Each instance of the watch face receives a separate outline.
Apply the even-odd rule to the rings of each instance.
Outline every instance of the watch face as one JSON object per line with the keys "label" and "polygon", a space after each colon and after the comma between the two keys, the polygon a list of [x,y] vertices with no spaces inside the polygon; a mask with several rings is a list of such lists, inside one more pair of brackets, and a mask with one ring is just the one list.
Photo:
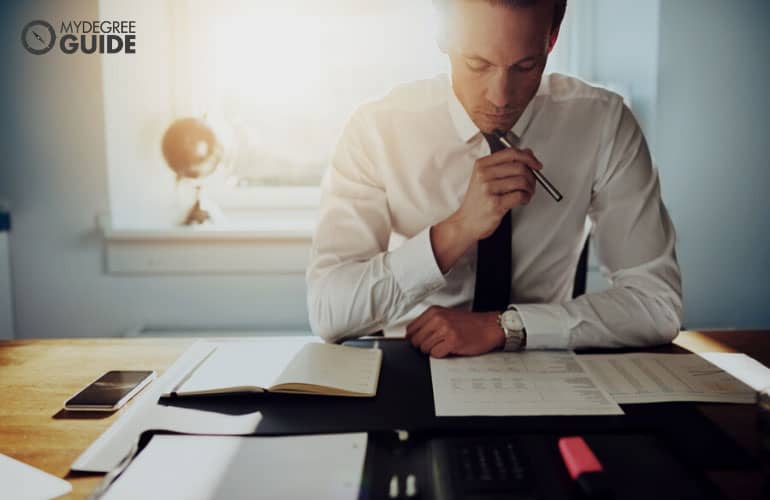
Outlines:
{"label": "watch face", "polygon": [[518,312],[514,310],[508,310],[503,313],[502,317],[502,321],[505,327],[511,330],[522,330],[524,327]]}
{"label": "watch face", "polygon": [[47,21],[37,20],[27,24],[22,31],[21,37],[21,41],[25,49],[29,52],[36,55],[41,55],[47,53],[54,47],[56,36],[54,29]]}

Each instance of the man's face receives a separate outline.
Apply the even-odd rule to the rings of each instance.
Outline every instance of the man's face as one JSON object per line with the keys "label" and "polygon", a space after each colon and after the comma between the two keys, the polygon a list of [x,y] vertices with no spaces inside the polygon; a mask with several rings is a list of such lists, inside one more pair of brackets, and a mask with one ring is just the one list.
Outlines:
{"label": "man's face", "polygon": [[516,122],[538,89],[547,60],[547,56],[556,40],[557,31],[552,33],[553,2],[543,2],[531,7],[508,7],[504,5],[494,5],[484,1],[455,0],[448,10],[446,38],[439,41],[443,51],[448,54],[451,62],[453,87],[458,98],[473,121],[482,132],[489,133],[496,129],[509,130]]}

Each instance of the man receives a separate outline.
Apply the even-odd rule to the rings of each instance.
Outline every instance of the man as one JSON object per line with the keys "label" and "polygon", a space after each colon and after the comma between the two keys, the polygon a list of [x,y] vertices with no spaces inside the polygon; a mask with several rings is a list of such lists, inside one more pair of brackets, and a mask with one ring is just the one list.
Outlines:
{"label": "man", "polygon": [[[474,355],[498,349],[638,346],[670,342],[681,323],[681,278],[674,250],[675,232],[661,199],[658,177],[641,130],[619,96],[563,75],[543,75],[548,55],[556,43],[567,0],[435,0],[443,22],[438,44],[451,62],[451,83],[444,77],[401,86],[382,99],[359,108],[349,121],[323,183],[320,218],[307,273],[309,318],[314,331],[330,342],[384,329],[387,335],[405,333],[410,342],[431,356]],[[612,287],[572,299],[573,278],[580,253],[589,230]],[[539,170],[564,194],[560,203],[536,185],[532,171]],[[492,133],[503,131],[514,147],[504,150]]]}

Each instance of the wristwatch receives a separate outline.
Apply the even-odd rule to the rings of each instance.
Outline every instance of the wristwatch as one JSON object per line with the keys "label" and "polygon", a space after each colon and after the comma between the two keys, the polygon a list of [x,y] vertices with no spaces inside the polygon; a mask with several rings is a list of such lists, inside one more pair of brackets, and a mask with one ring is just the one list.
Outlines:
{"label": "wristwatch", "polygon": [[507,310],[498,315],[498,323],[504,332],[505,340],[503,351],[522,351],[526,346],[526,331],[519,313],[513,306],[509,306]]}

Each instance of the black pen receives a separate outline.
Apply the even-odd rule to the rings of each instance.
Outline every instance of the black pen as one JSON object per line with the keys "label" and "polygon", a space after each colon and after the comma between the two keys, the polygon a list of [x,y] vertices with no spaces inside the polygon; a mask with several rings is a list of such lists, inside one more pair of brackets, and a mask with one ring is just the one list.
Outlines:
{"label": "black pen", "polygon": [[[558,202],[562,200],[563,196],[549,180],[539,171],[535,169],[531,169],[536,179],[551,196]],[[512,145],[503,132],[495,129],[494,134],[506,147],[510,148],[514,147]]]}

